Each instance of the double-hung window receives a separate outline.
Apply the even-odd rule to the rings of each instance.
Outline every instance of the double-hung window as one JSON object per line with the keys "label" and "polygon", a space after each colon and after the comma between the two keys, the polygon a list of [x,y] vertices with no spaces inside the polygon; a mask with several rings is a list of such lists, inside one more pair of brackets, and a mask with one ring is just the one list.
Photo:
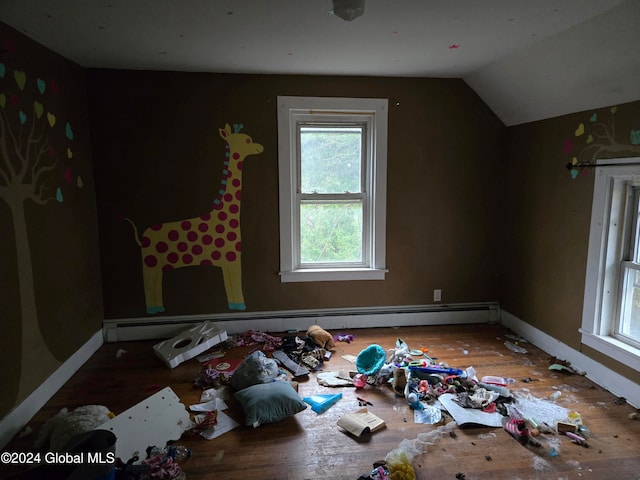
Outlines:
{"label": "double-hung window", "polygon": [[640,370],[640,157],[631,159],[599,160],[596,169],[587,268],[582,328],[582,342],[631,367]]}
{"label": "double-hung window", "polygon": [[387,99],[278,97],[279,174],[280,188],[280,273],[282,282],[375,279],[384,279],[385,271],[387,115]]}

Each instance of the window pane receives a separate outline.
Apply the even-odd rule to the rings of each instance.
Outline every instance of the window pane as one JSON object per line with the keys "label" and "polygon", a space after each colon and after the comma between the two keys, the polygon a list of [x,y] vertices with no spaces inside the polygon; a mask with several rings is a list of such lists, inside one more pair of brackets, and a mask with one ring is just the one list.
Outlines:
{"label": "window pane", "polygon": [[347,191],[353,193],[361,193],[361,183],[362,141],[363,127],[319,126],[305,127],[300,128],[301,169],[301,193],[343,193]]}
{"label": "window pane", "polygon": [[623,295],[621,309],[620,323],[618,327],[618,333],[640,343],[640,271],[633,268],[626,267],[623,277]]}
{"label": "window pane", "polygon": [[304,203],[300,208],[301,264],[338,262],[357,263],[362,262],[362,205],[358,203],[332,203],[328,204]]}

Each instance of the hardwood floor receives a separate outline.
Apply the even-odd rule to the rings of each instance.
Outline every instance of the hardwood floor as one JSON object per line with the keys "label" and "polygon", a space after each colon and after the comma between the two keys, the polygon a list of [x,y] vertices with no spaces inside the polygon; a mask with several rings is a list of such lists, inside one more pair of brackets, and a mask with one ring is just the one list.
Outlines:
{"label": "hardwood floor", "polygon": [[[352,343],[339,342],[331,359],[325,363],[324,371],[356,368],[341,355],[355,355],[374,342],[385,349],[394,348],[397,337],[405,340],[411,348],[428,348],[429,355],[458,368],[475,367],[479,377],[493,375],[513,378],[512,391],[522,395],[529,394],[541,399],[560,391],[556,404],[581,414],[583,423],[590,429],[589,448],[577,445],[565,436],[546,434],[539,437],[543,447],[522,446],[502,428],[459,428],[447,415],[442,425],[415,424],[412,411],[405,400],[396,396],[390,386],[369,386],[357,392],[351,387],[333,388],[319,386],[313,373],[298,385],[300,397],[321,393],[342,393],[344,398],[320,416],[309,409],[278,423],[262,425],[255,429],[244,425],[244,414],[232,395],[228,397],[229,415],[242,425],[212,441],[193,436],[175,442],[192,449],[192,457],[180,464],[189,480],[229,479],[310,479],[355,480],[372,472],[372,464],[402,444],[419,450],[412,462],[418,480],[437,479],[640,479],[640,420],[628,417],[637,410],[596,385],[584,376],[568,375],[547,369],[555,360],[531,344],[524,344],[529,353],[514,353],[503,345],[509,332],[501,325],[471,325],[361,329],[331,333],[351,333],[356,337]],[[41,424],[64,407],[71,409],[86,404],[103,404],[118,414],[169,385],[186,405],[199,403],[201,390],[192,385],[201,368],[195,358],[170,371],[152,352],[153,341],[104,344],[29,423],[36,433]],[[359,408],[356,396],[363,396],[373,404],[369,409],[387,422],[387,427],[373,434],[368,441],[359,441],[341,431],[336,422],[343,414]],[[24,451],[33,449],[34,435],[16,438],[4,450]],[[237,347],[227,352],[227,356],[240,358],[251,349]],[[555,457],[548,454],[552,446],[559,453]]]}

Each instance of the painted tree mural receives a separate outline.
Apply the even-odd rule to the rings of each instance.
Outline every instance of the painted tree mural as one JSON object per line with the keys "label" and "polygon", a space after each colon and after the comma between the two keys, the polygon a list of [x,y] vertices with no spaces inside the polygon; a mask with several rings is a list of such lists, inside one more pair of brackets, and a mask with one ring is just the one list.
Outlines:
{"label": "painted tree mural", "polygon": [[[26,207],[30,203],[43,208],[63,204],[66,189],[82,187],[82,178],[73,174],[73,143],[74,135],[71,123],[64,119],[61,104],[59,87],[54,79],[35,77],[24,71],[11,68],[4,63],[0,63],[0,199],[8,206],[12,219],[16,250],[21,314],[21,373],[17,400],[25,398],[33,389],[34,385],[28,385],[29,379],[35,378],[44,365],[56,367],[61,363],[51,352],[42,335],[39,324],[34,283],[34,273],[30,248]],[[9,57],[16,51],[8,42],[3,52]],[[12,230],[4,227],[2,235],[6,235]]]}
{"label": "painted tree mural", "polygon": [[587,168],[594,165],[598,159],[611,158],[640,154],[640,129],[621,132],[616,132],[616,114],[618,107],[614,106],[602,112],[593,112],[586,122],[582,122],[577,125],[572,137],[565,139],[562,152],[571,160],[565,165],[574,179],[581,173],[586,174]]}

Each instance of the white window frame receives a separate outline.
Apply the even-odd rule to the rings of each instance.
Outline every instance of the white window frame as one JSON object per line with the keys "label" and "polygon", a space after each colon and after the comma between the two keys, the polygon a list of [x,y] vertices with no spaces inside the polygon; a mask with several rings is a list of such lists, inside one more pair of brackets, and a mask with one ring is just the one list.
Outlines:
{"label": "white window frame", "polygon": [[582,326],[580,330],[582,343],[640,372],[640,349],[615,337],[615,320],[620,299],[619,284],[620,286],[621,261],[627,247],[625,240],[629,238],[625,228],[629,228],[629,222],[625,220],[625,200],[628,185],[640,185],[640,158],[626,158],[622,159],[599,160],[595,169],[595,178],[584,296]]}
{"label": "white window frame", "polygon": [[[278,96],[278,131],[280,242],[280,274],[281,282],[336,281],[341,280],[384,280],[386,272],[386,208],[388,99]],[[366,200],[363,205],[363,252],[365,256],[363,266],[329,266],[321,268],[302,268],[298,265],[299,251],[299,216],[296,199],[299,170],[299,158],[297,150],[297,124],[313,117],[319,119],[324,117],[334,122],[342,117],[346,123],[355,117],[366,121],[370,134],[365,171]]]}

